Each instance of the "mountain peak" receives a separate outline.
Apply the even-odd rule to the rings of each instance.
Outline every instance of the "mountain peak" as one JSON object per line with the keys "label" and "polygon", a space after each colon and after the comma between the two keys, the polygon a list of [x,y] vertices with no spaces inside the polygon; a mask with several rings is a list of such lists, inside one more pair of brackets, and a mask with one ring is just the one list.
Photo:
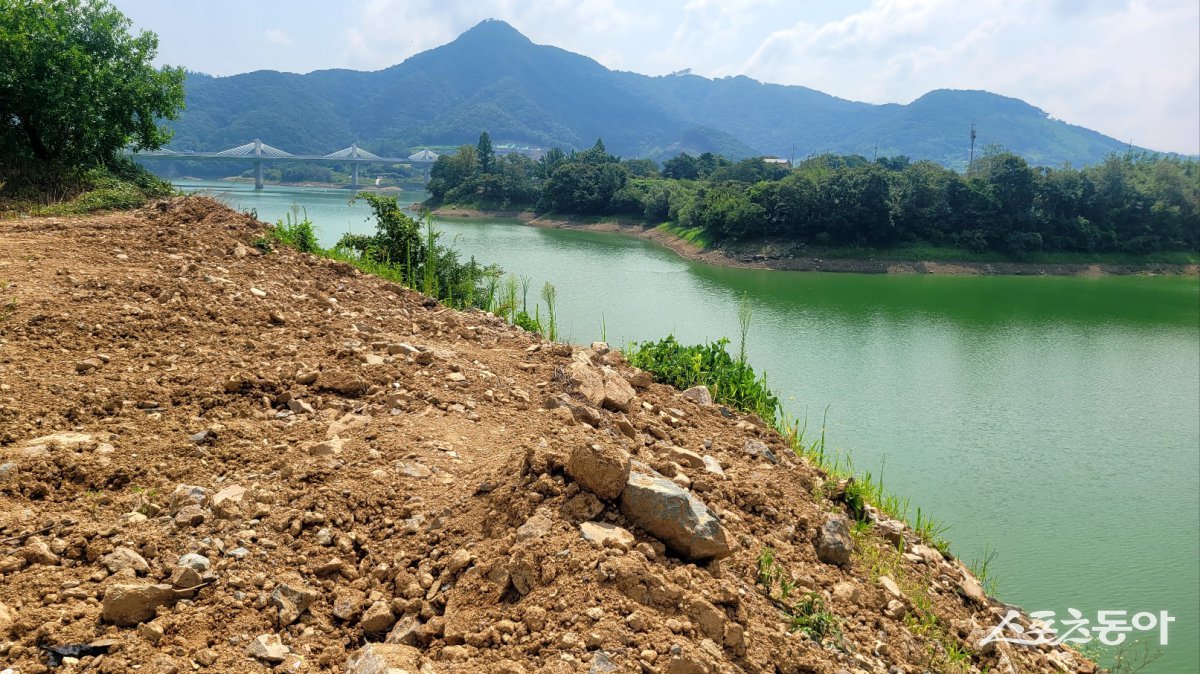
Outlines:
{"label": "mountain peak", "polygon": [[507,22],[497,19],[485,19],[459,36],[454,43],[472,43],[482,41],[494,44],[533,44],[530,40]]}

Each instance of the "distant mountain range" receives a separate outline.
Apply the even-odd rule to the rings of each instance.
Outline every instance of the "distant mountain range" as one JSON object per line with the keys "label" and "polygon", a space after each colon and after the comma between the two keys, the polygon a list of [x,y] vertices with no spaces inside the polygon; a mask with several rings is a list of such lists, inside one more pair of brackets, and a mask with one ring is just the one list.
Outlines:
{"label": "distant mountain range", "polygon": [[569,149],[587,148],[602,137],[609,151],[625,157],[665,158],[682,152],[717,152],[736,158],[761,155],[802,157],[827,152],[884,156],[905,155],[953,166],[965,166],[972,122],[978,129],[977,151],[987,144],[999,144],[1038,165],[1093,164],[1128,144],[1088,129],[1051,118],[1043,111],[1020,100],[981,91],[935,90],[908,104],[877,105],[844,100],[806,87],[765,84],[743,76],[709,80],[695,75],[650,76],[609,70],[592,59],[554,47],[537,45],[503,21],[489,20],[477,25],[449,44],[415,55],[398,65],[379,71],[324,70],[302,75],[266,70],[220,78],[193,73],[187,77],[187,109],[175,123],[174,150],[215,150],[239,145],[256,138],[294,153],[327,153],[355,143],[378,154],[396,156],[422,146],[472,143],[487,129],[495,142]]}

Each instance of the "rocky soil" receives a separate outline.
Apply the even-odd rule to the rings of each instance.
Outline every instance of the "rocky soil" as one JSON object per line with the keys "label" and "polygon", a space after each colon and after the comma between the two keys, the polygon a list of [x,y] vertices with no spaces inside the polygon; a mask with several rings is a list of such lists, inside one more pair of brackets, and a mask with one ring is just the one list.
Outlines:
{"label": "rocky soil", "polygon": [[[458,312],[341,264],[282,249],[263,255],[252,245],[265,226],[202,196],[167,201],[138,212],[74,219],[29,219],[0,221],[0,669],[7,672],[86,671],[111,672],[666,672],[1089,672],[1093,665],[1067,650],[978,643],[1009,608],[986,596],[963,566],[922,543],[901,524],[880,517],[870,530],[852,534],[833,485],[759,421],[653,382],[601,343],[588,348],[546,342],[481,312]],[[761,553],[774,550],[772,571],[830,620],[823,637],[792,629],[779,598],[759,584]]]}

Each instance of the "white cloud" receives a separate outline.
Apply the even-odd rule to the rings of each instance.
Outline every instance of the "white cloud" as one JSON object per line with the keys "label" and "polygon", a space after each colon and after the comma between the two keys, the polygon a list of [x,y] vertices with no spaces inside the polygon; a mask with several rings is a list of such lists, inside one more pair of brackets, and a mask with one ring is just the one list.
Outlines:
{"label": "white cloud", "polygon": [[907,102],[934,88],[984,89],[1023,99],[1049,112],[1052,116],[1155,149],[1200,153],[1200,8],[1194,0],[1111,0],[1099,3],[1032,0],[875,0],[868,8],[844,18],[819,25],[800,23],[768,35],[738,70],[764,81],[801,84],[847,98],[872,102]]}
{"label": "white cloud", "polygon": [[294,42],[290,36],[283,30],[276,28],[265,30],[265,37],[267,41],[273,44],[289,47],[294,46]]}

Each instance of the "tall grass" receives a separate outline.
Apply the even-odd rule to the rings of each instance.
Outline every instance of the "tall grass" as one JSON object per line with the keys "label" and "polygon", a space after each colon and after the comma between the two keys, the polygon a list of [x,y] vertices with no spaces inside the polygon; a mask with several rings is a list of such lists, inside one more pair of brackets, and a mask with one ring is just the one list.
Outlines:
{"label": "tall grass", "polygon": [[542,291],[542,296],[547,305],[547,320],[545,337],[551,341],[557,341],[558,335],[558,330],[556,316],[556,308],[557,290],[548,280],[544,285]]}

